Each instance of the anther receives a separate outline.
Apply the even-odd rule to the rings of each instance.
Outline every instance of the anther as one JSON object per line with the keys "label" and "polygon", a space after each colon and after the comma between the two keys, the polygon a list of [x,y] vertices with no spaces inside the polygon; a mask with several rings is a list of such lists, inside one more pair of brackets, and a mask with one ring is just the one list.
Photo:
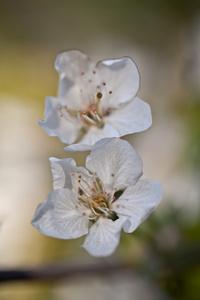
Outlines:
{"label": "anther", "polygon": [[79,178],[78,182],[80,183],[81,181]]}
{"label": "anther", "polygon": [[90,79],[87,81],[91,83],[93,81]]}
{"label": "anther", "polygon": [[60,105],[58,108],[58,110],[61,110],[62,109]]}
{"label": "anther", "polygon": [[67,105],[64,106],[67,112],[70,112],[68,108],[67,109]]}
{"label": "anther", "polygon": [[61,112],[60,117],[63,117],[63,113],[62,114]]}
{"label": "anther", "polygon": [[78,178],[81,178],[82,176],[83,175],[79,175]]}
{"label": "anther", "polygon": [[78,207],[76,204],[75,206],[76,210]]}
{"label": "anther", "polygon": [[94,69],[93,74],[96,74],[96,71]]}
{"label": "anther", "polygon": [[104,87],[106,84],[106,82],[103,82]]}
{"label": "anther", "polygon": [[81,214],[84,216],[87,214],[84,212]]}
{"label": "anther", "polygon": [[98,89],[101,87],[98,85],[95,87]]}
{"label": "anther", "polygon": [[97,96],[98,99],[101,99],[103,95],[102,94],[101,92],[98,92],[96,96]]}
{"label": "anther", "polygon": [[112,91],[110,89],[109,94],[112,94]]}
{"label": "anther", "polygon": [[81,72],[81,75],[84,75],[84,72]]}
{"label": "anther", "polygon": [[112,173],[111,176],[114,177],[114,173]]}

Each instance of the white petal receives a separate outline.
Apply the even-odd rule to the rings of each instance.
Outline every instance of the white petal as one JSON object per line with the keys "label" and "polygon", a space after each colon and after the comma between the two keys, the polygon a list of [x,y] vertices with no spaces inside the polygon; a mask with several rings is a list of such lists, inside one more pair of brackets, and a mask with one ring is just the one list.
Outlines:
{"label": "white petal", "polygon": [[48,196],[45,202],[39,205],[31,223],[34,226],[42,233],[48,236],[63,239],[70,239],[77,238],[88,233],[88,219],[87,215],[83,215],[84,209],[79,205],[77,201],[74,193],[67,189],[58,189],[52,191]]}
{"label": "white petal", "polygon": [[109,98],[109,107],[118,107],[120,103],[125,103],[131,99],[135,96],[139,89],[139,85],[140,79],[138,70],[135,64],[130,57],[124,57],[120,59],[106,60],[102,61],[97,64],[97,68],[103,81],[105,81],[108,91],[113,91]]}
{"label": "white petal", "polygon": [[100,178],[107,192],[115,188],[118,190],[123,189],[130,185],[134,185],[142,174],[142,162],[139,156],[132,146],[125,140],[121,140],[117,138],[112,138],[102,142],[97,142],[94,146],[92,150],[90,155],[86,158],[86,166],[92,173],[96,172],[98,177]]}
{"label": "white petal", "polygon": [[91,126],[88,131],[83,138],[79,143],[68,146],[63,149],[70,152],[77,151],[82,151],[91,150],[93,145],[98,141],[106,137],[119,137],[119,133],[118,132],[113,126],[109,124],[105,124],[103,128],[99,128],[94,126]]}
{"label": "white petal", "polygon": [[85,239],[84,244],[81,246],[83,247],[92,255],[97,257],[101,257],[111,255],[119,244],[120,236],[120,232],[124,222],[124,219],[122,218],[117,219],[116,221],[112,221],[111,219],[107,219],[102,217],[91,227],[88,234]]}
{"label": "white petal", "polygon": [[87,72],[94,66],[93,64],[86,55],[79,51],[75,50],[69,50],[71,51],[66,51],[59,54],[58,55],[55,62],[55,67],[57,71],[61,74],[61,77],[65,77],[71,82],[76,81],[77,77],[79,77],[80,76],[82,72]]}
{"label": "white petal", "polygon": [[78,137],[80,129],[80,125],[77,120],[77,123],[72,122],[68,120],[64,117],[60,117],[59,106],[59,99],[52,97],[47,97],[45,100],[45,112],[44,117],[45,115],[45,121],[38,120],[38,124],[42,127],[49,136],[58,136],[61,141],[68,144],[73,143]]}
{"label": "white petal", "polygon": [[117,215],[122,216],[126,216],[129,218],[124,225],[123,230],[129,233],[134,231],[140,224],[143,221],[147,218],[160,202],[162,194],[162,188],[160,183],[152,180],[142,180],[137,182],[136,186],[129,186],[124,192],[118,200],[113,203],[113,208]]}
{"label": "white petal", "polygon": [[[57,57],[55,64],[55,68],[56,68],[60,75],[59,85],[58,92],[58,97],[64,99],[69,109],[79,110],[84,108],[84,105],[87,105],[91,97],[95,95],[98,91],[97,87],[100,83],[98,72],[93,64],[86,55],[79,51],[73,50],[60,53]],[[95,69],[95,74],[93,73]]]}
{"label": "white petal", "polygon": [[112,113],[107,117],[106,122],[110,123],[118,132],[120,137],[127,134],[130,134],[143,131],[150,127],[152,123],[152,119],[150,106],[147,103],[137,97],[132,99],[129,103],[125,104],[122,108],[120,108]]}
{"label": "white petal", "polygon": [[88,171],[85,168],[81,167],[76,167],[76,163],[72,158],[62,159],[52,157],[48,160],[50,161],[53,178],[53,185],[54,189],[63,188],[73,189],[72,188],[72,173],[79,172],[89,175]]}

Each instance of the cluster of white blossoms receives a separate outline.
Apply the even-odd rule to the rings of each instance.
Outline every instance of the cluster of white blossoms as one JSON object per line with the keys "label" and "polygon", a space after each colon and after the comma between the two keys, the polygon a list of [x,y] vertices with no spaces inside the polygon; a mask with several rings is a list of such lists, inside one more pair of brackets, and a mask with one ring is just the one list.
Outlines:
{"label": "cluster of white blossoms", "polygon": [[51,136],[57,136],[65,143],[69,145],[65,149],[69,151],[77,151],[92,150],[86,161],[86,168],[76,166],[76,162],[70,158],[64,159],[50,158],[53,180],[53,190],[47,197],[46,201],[38,206],[32,224],[42,233],[49,236],[62,239],[71,239],[87,235],[82,246],[93,256],[106,256],[112,254],[119,243],[121,230],[130,233],[134,231],[142,221],[146,219],[159,203],[162,193],[161,183],[151,180],[139,180],[142,175],[142,161],[131,145],[126,141],[119,138],[124,135],[145,130],[151,125],[151,113],[149,105],[135,96],[139,87],[139,74],[133,61],[127,57],[119,59],[101,61],[95,67],[85,55],[78,51],[67,51],[58,55],[56,62],[56,68],[60,75],[58,98],[48,97],[46,100],[45,121],[39,121],[39,125]]}

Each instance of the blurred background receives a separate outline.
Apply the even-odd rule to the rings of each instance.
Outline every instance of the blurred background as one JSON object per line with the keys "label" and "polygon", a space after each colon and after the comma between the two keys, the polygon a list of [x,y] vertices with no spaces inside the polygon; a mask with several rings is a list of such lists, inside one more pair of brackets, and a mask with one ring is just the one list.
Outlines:
{"label": "blurred background", "polygon": [[[115,272],[105,276],[86,276],[65,280],[65,278],[51,282],[21,282],[0,284],[0,300],[21,299],[35,300],[52,299],[124,299],[128,300],[153,299],[200,299],[200,172],[200,6],[198,0],[157,0],[151,1],[139,0],[104,0],[98,1],[84,0],[28,0],[0,0],[0,269],[39,266],[51,263],[66,263],[70,265],[93,265],[115,263],[125,263],[133,266],[133,272]],[[43,119],[45,105],[44,100],[47,95],[57,96],[58,75],[54,68],[54,63],[57,53],[68,49],[78,49],[85,53],[95,62],[104,59],[130,56],[138,66],[141,77],[141,86],[138,96],[150,104],[153,117],[153,125],[147,131],[125,137],[135,148],[143,160],[144,168],[143,178],[153,179],[161,182],[164,190],[162,202],[154,213],[132,234],[122,234],[120,245],[112,256],[104,259],[91,257],[80,246],[84,239],[63,241],[44,236],[31,226],[30,222],[38,204],[44,201],[47,195],[52,189],[52,179],[48,159],[51,155],[59,158],[72,157],[76,159],[78,165],[83,165],[87,153],[74,154],[63,152],[64,145],[55,137],[49,137],[36,123],[36,119]]]}

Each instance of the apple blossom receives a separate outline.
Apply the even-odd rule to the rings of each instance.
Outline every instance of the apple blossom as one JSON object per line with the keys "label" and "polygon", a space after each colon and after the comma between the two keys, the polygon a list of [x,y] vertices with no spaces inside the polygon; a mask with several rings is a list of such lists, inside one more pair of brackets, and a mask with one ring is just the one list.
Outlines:
{"label": "apple blossom", "polygon": [[112,254],[119,242],[121,229],[129,233],[134,231],[144,219],[145,220],[158,204],[161,198],[162,190],[160,183],[152,180],[139,180],[142,174],[142,161],[136,152],[127,141],[121,140],[117,138],[106,138],[101,140],[94,145],[90,154],[86,160],[86,169],[82,167],[77,167],[75,161],[70,158],[64,159],[50,158],[53,178],[53,185],[54,189],[47,197],[46,201],[38,206],[36,213],[32,221],[32,225],[36,227],[41,233],[52,237],[64,239],[72,239],[87,234],[84,242],[82,246],[93,256],[106,256]]}
{"label": "apple blossom", "polygon": [[99,140],[106,137],[120,137],[129,134],[146,130],[152,124],[152,120],[150,108],[148,104],[136,96],[139,89],[140,79],[137,67],[130,57],[125,57],[114,59],[99,61],[96,66],[82,52],[73,50],[60,53],[57,57],[55,67],[59,73],[59,84],[57,97],[46,97],[45,121],[38,120],[38,124],[51,136],[58,136],[61,141],[70,145],[64,149],[70,151],[75,151],[90,150],[92,146]]}

